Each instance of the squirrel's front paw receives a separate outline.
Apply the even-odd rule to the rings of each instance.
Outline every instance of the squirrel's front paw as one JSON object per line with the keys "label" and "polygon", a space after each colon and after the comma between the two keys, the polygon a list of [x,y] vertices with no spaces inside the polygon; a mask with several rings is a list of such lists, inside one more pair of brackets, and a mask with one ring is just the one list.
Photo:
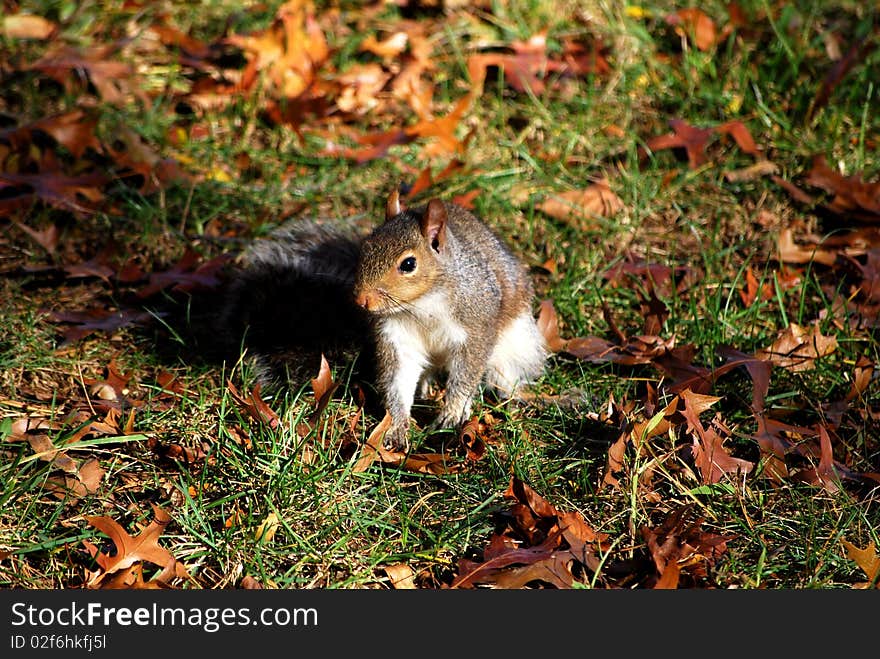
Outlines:
{"label": "squirrel's front paw", "polygon": [[409,423],[395,423],[386,433],[383,439],[383,448],[390,451],[403,452],[407,452],[409,448],[408,433],[409,435]]}
{"label": "squirrel's front paw", "polygon": [[470,416],[470,407],[455,409],[446,406],[440,412],[429,428],[433,430],[448,428],[457,428],[466,422]]}

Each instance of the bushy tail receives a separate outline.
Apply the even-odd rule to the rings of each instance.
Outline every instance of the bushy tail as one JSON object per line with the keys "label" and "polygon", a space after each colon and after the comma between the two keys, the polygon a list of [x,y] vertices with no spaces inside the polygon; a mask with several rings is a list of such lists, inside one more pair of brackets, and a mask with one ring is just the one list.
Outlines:
{"label": "bushy tail", "polygon": [[364,348],[368,330],[368,322],[364,311],[354,304],[352,293],[354,274],[360,250],[360,239],[340,229],[311,222],[298,221],[278,228],[265,238],[255,241],[239,258],[218,298],[210,303],[213,308],[202,309],[193,324],[200,326],[198,336],[199,350],[234,363],[243,352],[256,369],[259,379],[266,384],[301,383],[317,374],[322,353],[329,359],[352,356]]}

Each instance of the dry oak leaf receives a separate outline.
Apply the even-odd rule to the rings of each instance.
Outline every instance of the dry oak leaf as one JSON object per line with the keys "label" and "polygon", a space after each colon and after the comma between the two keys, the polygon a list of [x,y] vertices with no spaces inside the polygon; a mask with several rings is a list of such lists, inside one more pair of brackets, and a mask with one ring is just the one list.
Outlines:
{"label": "dry oak leaf", "polygon": [[384,448],[383,439],[392,422],[391,414],[386,412],[385,418],[373,429],[362,449],[361,453],[352,470],[355,473],[363,472],[377,459],[383,464],[413,472],[438,475],[459,472],[462,468],[462,464],[457,461],[452,461],[448,455],[443,453],[409,453],[398,451],[390,451]]}
{"label": "dry oak leaf", "polygon": [[775,365],[795,371],[804,371],[814,368],[816,359],[829,355],[837,349],[837,337],[822,335],[816,323],[808,329],[794,323],[790,323],[789,327],[779,333],[777,339],[767,348],[755,352],[756,357],[769,361]]}
{"label": "dry oak leaf", "polygon": [[159,537],[164,531],[171,518],[161,507],[153,504],[154,520],[136,536],[131,536],[114,520],[107,516],[89,516],[85,518],[89,524],[105,534],[111,539],[117,551],[113,556],[105,554],[89,541],[83,541],[86,547],[101,569],[87,582],[87,587],[94,589],[102,587],[102,583],[107,576],[130,567],[139,562],[146,562],[162,567],[162,571],[154,580],[167,584],[173,577],[188,577],[186,570],[168,550],[158,544]]}
{"label": "dry oak leaf", "polygon": [[551,195],[537,206],[538,210],[554,218],[569,222],[581,230],[592,230],[599,229],[601,225],[595,219],[612,217],[625,208],[623,201],[611,190],[607,179],[604,178],[582,190],[574,190]]}
{"label": "dry oak leaf", "polygon": [[0,216],[22,208],[27,209],[39,201],[49,206],[84,216],[97,212],[100,204],[105,198],[102,188],[110,181],[103,173],[94,172],[71,176],[59,172],[47,171],[34,174],[20,174],[0,173]]}
{"label": "dry oak leaf", "polygon": [[863,589],[872,587],[876,588],[880,588],[880,557],[877,553],[874,541],[870,542],[864,549],[860,549],[855,545],[845,539],[841,539],[841,542],[846,551],[847,558],[853,561],[861,568],[868,578],[868,582],[864,583],[854,584],[855,588]]}
{"label": "dry oak leaf", "polygon": [[85,49],[79,49],[71,46],[63,45],[53,48],[37,61],[27,66],[26,69],[39,71],[53,79],[70,91],[74,91],[73,82],[87,77],[104,101],[116,104],[120,104],[126,101],[129,94],[134,94],[148,102],[144,93],[130,84],[129,79],[133,74],[133,67],[124,62],[109,59],[118,56],[118,45],[108,44]]}

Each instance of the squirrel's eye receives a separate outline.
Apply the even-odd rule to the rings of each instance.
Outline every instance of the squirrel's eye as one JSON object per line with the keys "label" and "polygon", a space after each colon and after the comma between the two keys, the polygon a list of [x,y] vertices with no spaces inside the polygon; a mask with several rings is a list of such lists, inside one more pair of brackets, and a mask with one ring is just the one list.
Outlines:
{"label": "squirrel's eye", "polygon": [[405,273],[410,273],[414,271],[416,267],[416,261],[415,257],[410,256],[402,260],[398,267],[400,272]]}

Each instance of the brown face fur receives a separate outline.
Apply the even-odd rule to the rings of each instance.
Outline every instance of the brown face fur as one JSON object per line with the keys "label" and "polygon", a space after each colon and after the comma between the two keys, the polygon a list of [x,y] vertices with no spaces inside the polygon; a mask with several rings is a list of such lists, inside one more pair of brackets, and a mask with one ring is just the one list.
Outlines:
{"label": "brown face fur", "polygon": [[393,217],[377,228],[364,241],[356,275],[354,291],[356,302],[368,311],[380,314],[389,314],[407,310],[407,306],[432,289],[441,273],[441,265],[427,238],[422,235],[419,213],[407,210]]}

